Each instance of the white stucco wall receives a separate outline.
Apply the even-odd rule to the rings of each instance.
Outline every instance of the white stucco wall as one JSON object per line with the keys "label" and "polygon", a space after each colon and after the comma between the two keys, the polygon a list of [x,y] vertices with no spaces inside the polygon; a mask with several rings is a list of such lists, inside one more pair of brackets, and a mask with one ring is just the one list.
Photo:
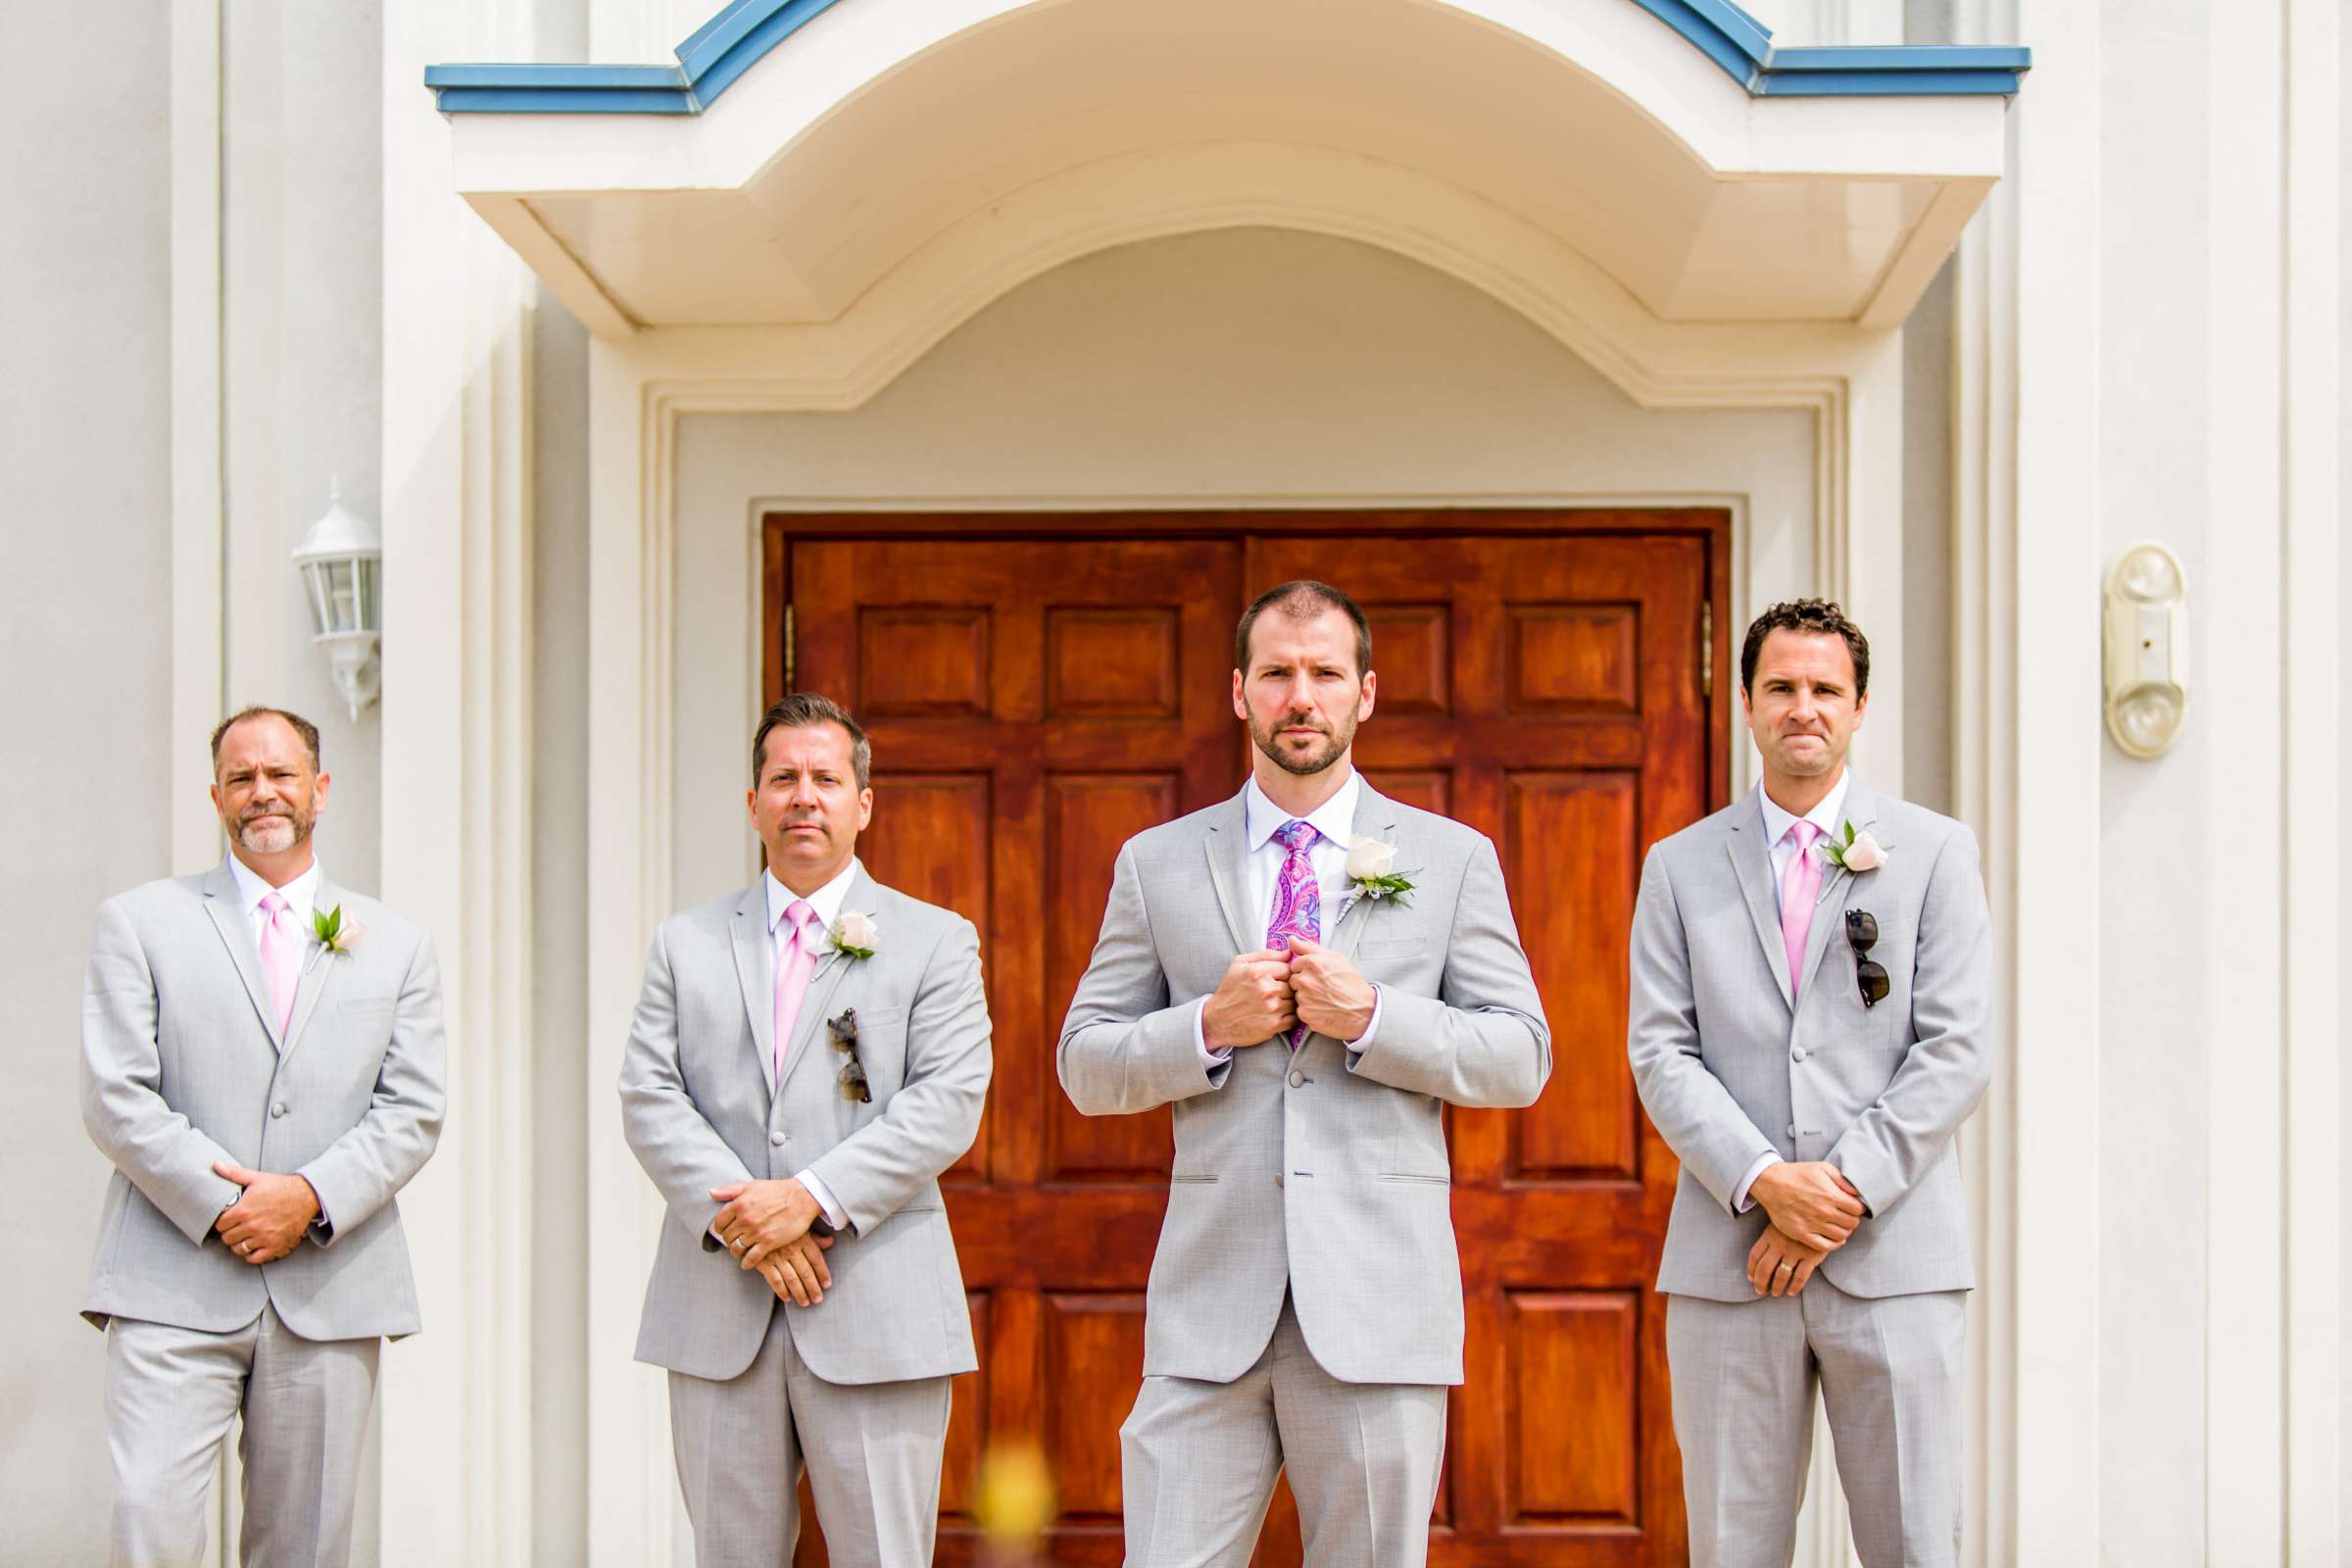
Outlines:
{"label": "white stucco wall", "polygon": [[1807,415],[1776,412],[1661,412],[1639,409],[1551,337],[1489,297],[1415,263],[1352,242],[1279,230],[1246,229],[1184,236],[1095,254],[1036,279],[983,311],[866,406],[847,415],[686,416],[679,431],[676,655],[676,899],[686,905],[742,883],[753,860],[740,813],[745,743],[758,711],[753,529],[766,509],[1259,505],[1289,507],[1657,500],[1731,505],[1747,574],[1735,584],[1735,607],[1800,590],[1810,565],[1813,450]]}
{"label": "white stucco wall", "polygon": [[37,1215],[0,1293],[0,1388],[9,1391],[0,1436],[0,1557],[53,1563],[103,1561],[110,1488],[100,1403],[106,1342],[77,1317],[107,1166],[79,1126],[76,1084],[80,983],[95,907],[106,896],[168,870],[170,557],[168,246],[167,42],[148,17],[103,8],[43,7],[12,15],[11,44],[28,58],[108,62],[104,72],[29,72],[0,110],[0,209],[16,215],[0,239],[0,293],[14,303],[0,394],[0,472],[9,476],[0,514],[9,562],[0,625],[0,682],[9,721],[0,728],[0,766],[12,782],[11,896],[0,910],[0,943],[9,955],[11,1136],[0,1143],[0,1181]]}

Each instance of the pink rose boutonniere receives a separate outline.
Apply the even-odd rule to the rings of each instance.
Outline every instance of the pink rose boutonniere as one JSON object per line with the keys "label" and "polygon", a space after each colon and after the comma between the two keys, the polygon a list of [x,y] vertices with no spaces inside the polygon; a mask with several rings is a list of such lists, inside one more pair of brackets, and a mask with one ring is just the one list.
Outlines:
{"label": "pink rose boutonniere", "polygon": [[[1871,829],[1875,824],[1866,824],[1859,830],[1849,819],[1843,826],[1841,835],[1832,834],[1816,849],[1824,862],[1839,874],[1856,875],[1874,871],[1885,865],[1893,847],[1881,844]],[[1826,879],[1819,898],[1826,900],[1838,878],[1834,875]]]}

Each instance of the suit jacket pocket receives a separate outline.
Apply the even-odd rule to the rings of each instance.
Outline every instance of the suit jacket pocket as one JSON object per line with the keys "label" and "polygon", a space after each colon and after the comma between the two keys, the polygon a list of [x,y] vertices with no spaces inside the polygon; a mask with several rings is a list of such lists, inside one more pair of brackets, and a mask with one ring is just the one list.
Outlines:
{"label": "suit jacket pocket", "polygon": [[1179,1173],[1171,1175],[1170,1180],[1172,1184],[1197,1184],[1215,1183],[1220,1179],[1216,1173]]}
{"label": "suit jacket pocket", "polygon": [[368,997],[342,1000],[336,1006],[340,1015],[361,1020],[373,1020],[388,1017],[396,1007],[398,999],[394,997]]}
{"label": "suit jacket pocket", "polygon": [[1367,938],[1358,944],[1355,953],[1358,958],[1408,958],[1419,955],[1429,944],[1421,937],[1405,936],[1377,939]]}
{"label": "suit jacket pocket", "polygon": [[1446,1188],[1450,1187],[1450,1176],[1445,1175],[1394,1172],[1377,1173],[1376,1179],[1380,1182]]}

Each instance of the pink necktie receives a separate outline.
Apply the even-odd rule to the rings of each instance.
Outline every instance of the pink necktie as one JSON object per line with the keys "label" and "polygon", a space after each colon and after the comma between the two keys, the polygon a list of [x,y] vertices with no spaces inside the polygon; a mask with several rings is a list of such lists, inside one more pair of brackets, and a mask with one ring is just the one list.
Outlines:
{"label": "pink necktie", "polygon": [[[1321,835],[1309,822],[1294,819],[1278,828],[1273,837],[1284,846],[1287,856],[1278,873],[1274,903],[1267,932],[1267,948],[1286,952],[1294,935],[1320,942],[1321,892],[1308,852]],[[1294,1051],[1302,1045],[1308,1031],[1302,1022],[1289,1031],[1289,1044]]]}
{"label": "pink necktie", "polygon": [[1823,831],[1812,822],[1800,819],[1788,830],[1796,843],[1796,853],[1791,857],[1782,880],[1781,916],[1789,972],[1791,1001],[1797,998],[1803,981],[1800,971],[1822,879],[1822,866],[1811,848]]}
{"label": "pink necktie", "polygon": [[812,908],[806,902],[794,901],[784,914],[793,932],[779,955],[776,967],[773,1061],[775,1082],[780,1088],[787,1050],[819,956],[817,951],[821,926]]}
{"label": "pink necktie", "polygon": [[266,916],[260,938],[260,955],[271,995],[281,1039],[289,1026],[298,981],[298,964],[295,940],[281,922],[290,907],[279,894],[271,892],[261,902]]}

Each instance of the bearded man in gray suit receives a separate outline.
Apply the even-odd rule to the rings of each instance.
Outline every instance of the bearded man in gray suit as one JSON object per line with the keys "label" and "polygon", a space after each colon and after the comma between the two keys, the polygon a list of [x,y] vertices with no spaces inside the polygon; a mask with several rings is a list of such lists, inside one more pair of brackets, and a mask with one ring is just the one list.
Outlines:
{"label": "bearded man in gray suit", "polygon": [[[1172,1103],[1175,1149],[1169,1204],[1148,1286],[1144,1386],[1120,1435],[1128,1568],[1238,1568],[1249,1559],[1281,1469],[1298,1502],[1308,1568],[1407,1568],[1424,1563],[1443,1452],[1447,1386],[1462,1382],[1463,1314],[1443,1107],[1532,1104],[1550,1072],[1549,1035],[1490,840],[1463,825],[1385,799],[1353,772],[1352,738],[1376,699],[1368,624],[1352,599],[1326,584],[1299,581],[1269,590],[1240,619],[1231,699],[1254,745],[1251,779],[1234,799],[1136,836],[1120,850],[1100,940],[1074,997],[1056,1053],[1060,1084],[1083,1114],[1129,1114]],[[1371,877],[1384,897],[1354,897]]]}
{"label": "bearded man in gray suit", "polygon": [[1741,655],[1741,698],[1764,766],[1757,792],[1652,848],[1644,868],[1632,938],[1629,1054],[1644,1107],[1683,1164],[1659,1277],[1694,1565],[1787,1565],[1810,1452],[1815,1388],[1825,1399],[1859,1553],[1868,1568],[1955,1563],[1961,1523],[1964,1298],[1974,1280],[1954,1136],[1983,1095],[1990,1071],[1991,947],[1977,844],[1966,826],[1854,781],[1844,761],[1867,706],[1868,641],[1835,605],[1809,600],[1772,606],[1749,629]]}
{"label": "bearded man in gray suit", "polygon": [[667,1203],[636,1355],[668,1371],[675,1457],[702,1566],[789,1563],[799,1529],[796,1484],[806,1465],[831,1560],[848,1568],[899,1568],[931,1560],[953,1375],[978,1366],[964,1291],[937,1179],[973,1144],[991,1072],[990,1029],[975,927],[964,917],[876,884],[854,855],[873,808],[869,741],[850,713],[819,695],[792,694],[770,708],[755,735],[749,811],[769,868],[750,889],[664,921],[655,938],[619,1081],[627,1141]]}
{"label": "bearded man in gray suit", "polygon": [[315,726],[285,710],[254,708],[228,717],[213,734],[213,801],[231,842],[227,860],[205,874],[154,882],[110,900],[100,911],[84,992],[81,1077],[83,1123],[116,1169],[106,1197],[83,1316],[109,1333],[107,1428],[116,1485],[111,1560],[119,1565],[197,1564],[205,1555],[208,1494],[218,1447],[241,1414],[244,1496],[241,1559],[250,1568],[348,1561],[358,1471],[382,1341],[418,1331],[418,1308],[395,1198],[435,1148],[444,1102],[444,1049],[437,962],[429,938],[378,903],[328,882],[314,857],[313,830],[329,797]]}

